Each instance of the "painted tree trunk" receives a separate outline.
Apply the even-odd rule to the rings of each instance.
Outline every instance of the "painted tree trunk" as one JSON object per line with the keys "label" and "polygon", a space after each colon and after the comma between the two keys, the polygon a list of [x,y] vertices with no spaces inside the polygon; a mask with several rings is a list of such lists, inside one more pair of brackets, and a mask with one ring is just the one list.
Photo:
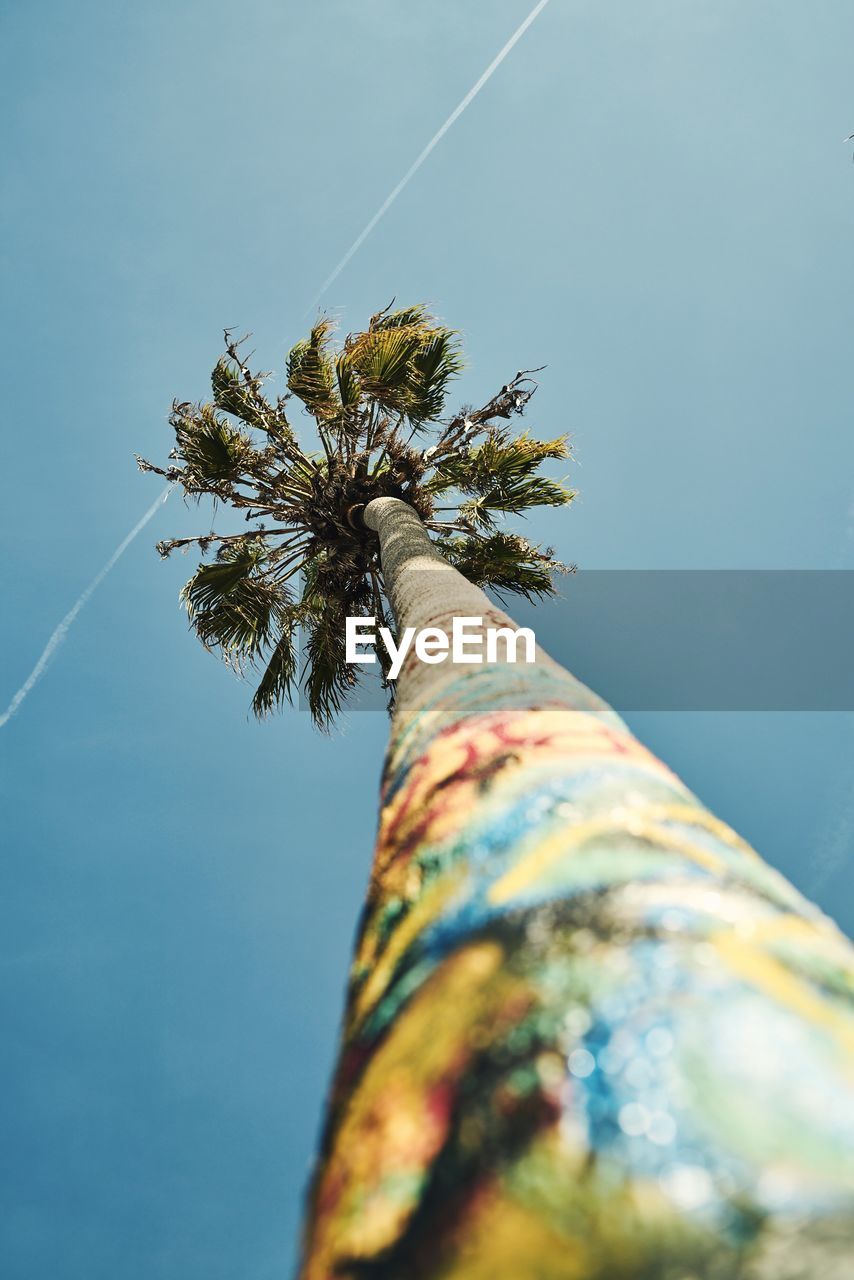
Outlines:
{"label": "painted tree trunk", "polygon": [[[410,658],[403,672],[384,775],[377,847],[351,976],[338,1066],[307,1217],[303,1280],[787,1280],[849,1280],[854,1271],[853,951],[834,925],[708,810],[635,738],[612,710],[540,650],[535,665],[425,666]],[[486,626],[509,620],[437,555],[412,509],[392,498],[370,505],[366,519],[379,531],[384,569],[398,625],[450,627],[453,615],[483,616]]]}

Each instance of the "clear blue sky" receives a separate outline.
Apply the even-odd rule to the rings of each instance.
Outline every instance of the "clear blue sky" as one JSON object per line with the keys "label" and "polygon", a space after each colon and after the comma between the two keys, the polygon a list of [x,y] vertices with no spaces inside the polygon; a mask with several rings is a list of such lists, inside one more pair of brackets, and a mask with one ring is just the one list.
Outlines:
{"label": "clear blue sky", "polygon": [[[324,741],[297,712],[258,726],[247,717],[248,693],[189,636],[176,597],[192,561],[158,562],[152,542],[200,526],[173,498],[90,603],[45,678],[0,736],[4,822],[0,919],[1,1274],[14,1280],[265,1280],[290,1274],[304,1181],[329,1073],[352,934],[369,865],[386,722],[380,714],[355,715],[344,733]],[[552,1],[329,292],[328,301],[353,328],[391,297],[428,300],[466,336],[471,365],[459,393],[474,401],[522,366],[547,363],[531,424],[576,436],[578,503],[533,525],[565,558],[596,567],[854,567],[854,447],[850,355],[854,298],[854,166],[841,138],[854,128],[854,10],[847,0]],[[53,626],[155,495],[154,481],[135,472],[132,452],[165,457],[169,400],[204,396],[223,324],[253,329],[261,365],[279,369],[310,299],[377,206],[530,8],[529,0],[366,0],[106,3],[1,4],[3,415],[2,706],[26,676]],[[631,723],[701,796],[850,928],[854,920],[854,727],[851,715],[644,714]]]}

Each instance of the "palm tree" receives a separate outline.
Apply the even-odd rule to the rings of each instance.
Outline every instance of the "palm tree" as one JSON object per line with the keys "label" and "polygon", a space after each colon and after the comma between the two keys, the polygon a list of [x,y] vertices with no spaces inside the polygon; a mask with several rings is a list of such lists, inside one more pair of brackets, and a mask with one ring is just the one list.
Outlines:
{"label": "palm tree", "polygon": [[[854,1105],[850,1074],[854,956],[839,932],[639,743],[611,709],[538,648],[535,664],[428,665],[408,660],[397,683],[375,858],[351,974],[340,1052],[306,1218],[302,1280],[678,1280],[785,1280],[847,1277],[854,1229]],[[547,595],[558,563],[499,522],[540,502],[562,505],[572,493],[538,472],[543,460],[568,456],[565,437],[543,442],[507,430],[535,389],[523,371],[482,408],[442,418],[448,382],[460,367],[456,338],[419,308],[380,313],[334,353],[326,320],[290,353],[287,383],[316,419],[321,451],[300,451],[281,399],[272,405],[231,340],[215,371],[213,405],[175,405],[176,465],[161,471],[192,495],[207,493],[265,523],[245,533],[200,538],[220,550],[189,582],[183,594],[200,639],[235,664],[262,668],[254,705],[260,713],[294,693],[301,678],[318,724],[327,725],[354,683],[343,657],[343,616],[363,612],[449,632],[454,616],[480,617],[484,627],[509,623],[480,588]],[[295,630],[306,628],[305,667],[299,674]]]}
{"label": "palm tree", "polygon": [[[463,408],[436,430],[450,381],[462,368],[458,336],[432,319],[423,305],[374,314],[366,331],[349,335],[336,353],[331,346],[333,325],[323,317],[288,354],[287,394],[272,401],[263,394],[267,375],[252,373],[230,333],[225,334],[226,353],[213,369],[213,402],[197,405],[175,401],[170,418],[177,442],[167,469],[138,458],[140,468],[165,476],[196,500],[206,496],[242,513],[251,530],[164,541],[157,546],[163,556],[195,542],[205,552],[216,546],[215,560],[200,565],[182,595],[199,639],[240,671],[253,666],[261,671],[252,706],[260,716],[295,697],[301,682],[317,725],[328,727],[359,682],[355,669],[344,660],[344,620],[348,615],[373,614],[381,626],[388,623],[386,586],[377,538],[364,522],[363,511],[374,498],[392,495],[410,504],[442,549],[442,556],[474,582],[534,598],[552,593],[552,574],[565,570],[551,552],[497,526],[497,518],[542,505],[562,506],[575,496],[561,484],[537,473],[544,460],[568,458],[567,436],[545,441],[510,434],[507,423],[523,412],[536,388],[530,371],[521,371],[481,408]],[[313,418],[321,450],[304,452],[285,411],[294,396]],[[303,632],[307,663],[300,675],[298,633]]]}

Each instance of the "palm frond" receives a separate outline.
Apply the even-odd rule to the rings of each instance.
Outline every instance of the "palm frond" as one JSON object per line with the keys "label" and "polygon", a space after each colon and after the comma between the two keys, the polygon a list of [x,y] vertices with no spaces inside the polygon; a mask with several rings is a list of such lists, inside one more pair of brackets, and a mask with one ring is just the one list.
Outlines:
{"label": "palm frond", "polygon": [[268,552],[262,537],[247,535],[246,539],[223,546],[216,561],[201,565],[180,593],[192,626],[206,648],[219,650],[225,661],[241,671],[246,661],[254,660],[270,639],[276,625],[285,614],[291,599],[289,589],[266,571]]}
{"label": "palm frond", "polygon": [[217,604],[241,582],[263,564],[266,554],[266,549],[262,539],[247,536],[246,543],[232,544],[223,548],[215,561],[201,565],[182,590],[181,599],[186,602],[191,614]]}
{"label": "palm frond", "polygon": [[547,441],[538,441],[525,434],[514,439],[494,431],[487,439],[475,447],[446,456],[438,462],[434,474],[426,484],[428,491],[435,495],[454,490],[471,497],[471,501],[461,505],[461,514],[484,526],[490,523],[492,512],[517,514],[537,505],[558,506],[569,504],[575,493],[556,480],[533,474],[546,459],[562,459],[570,456],[566,435]]}
{"label": "palm frond", "polygon": [[353,667],[345,661],[345,613],[338,604],[330,602],[310,616],[306,624],[307,640],[304,650],[305,656],[303,687],[312,717],[317,727],[327,731],[340,712],[348,695],[358,683],[358,676]]}
{"label": "palm frond", "polygon": [[428,328],[432,327],[433,321],[426,305],[420,304],[400,309],[394,313],[389,309],[392,304],[383,311],[374,314],[371,318],[369,325],[370,331],[417,327]]}
{"label": "palm frond", "polygon": [[442,411],[447,394],[448,384],[452,378],[459,375],[464,365],[460,344],[455,334],[447,329],[436,329],[427,337],[413,354],[410,375],[410,403],[407,415],[415,422],[427,422],[436,419]]}
{"label": "palm frond", "polygon": [[403,413],[407,410],[410,399],[409,375],[411,362],[422,342],[422,334],[417,325],[371,330],[358,335],[347,351],[350,363],[360,376],[363,390],[384,408]]}
{"label": "palm frond", "polygon": [[293,700],[297,687],[298,663],[298,652],[296,632],[297,618],[294,612],[285,612],[279,622],[280,630],[278,638],[269,654],[265,659],[265,668],[253,697],[252,706],[256,717],[262,718]]}
{"label": "palm frond", "polygon": [[342,352],[337,358],[335,367],[339,398],[342,406],[346,409],[356,408],[361,398],[361,388],[358,376],[348,356]]}
{"label": "palm frond", "polygon": [[335,367],[327,349],[333,325],[329,318],[322,318],[314,325],[308,338],[296,343],[289,353],[287,361],[287,386],[303,402],[310,412],[322,418],[333,416],[340,408]]}
{"label": "palm frond", "polygon": [[268,425],[274,415],[274,410],[266,401],[256,385],[248,386],[237,365],[225,357],[221,357],[213,369],[211,377],[213,397],[216,407],[225,412],[237,417],[249,425],[264,428]]}
{"label": "palm frond", "polygon": [[467,536],[444,539],[441,544],[442,553],[460,572],[476,585],[495,589],[498,594],[509,592],[519,594],[531,600],[555,594],[552,574],[569,572],[566,566],[555,560],[549,549],[543,550],[520,535],[497,531],[487,537]]}
{"label": "palm frond", "polygon": [[251,437],[219,414],[213,405],[193,406],[175,403],[170,418],[176,436],[175,457],[186,465],[181,480],[187,493],[215,492],[224,485],[233,484],[256,457]]}

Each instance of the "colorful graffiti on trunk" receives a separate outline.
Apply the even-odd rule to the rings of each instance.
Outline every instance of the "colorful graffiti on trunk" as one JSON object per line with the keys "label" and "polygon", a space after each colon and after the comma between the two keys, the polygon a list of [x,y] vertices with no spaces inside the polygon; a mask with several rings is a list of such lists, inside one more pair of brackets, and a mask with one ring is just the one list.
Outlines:
{"label": "colorful graffiti on trunk", "polygon": [[843,1280],[854,1268],[853,953],[843,936],[637,741],[612,711],[564,671],[545,666],[469,671],[396,720],[386,765],[375,863],[351,976],[339,1062],[311,1198],[302,1271],[303,1280],[725,1280]]}

